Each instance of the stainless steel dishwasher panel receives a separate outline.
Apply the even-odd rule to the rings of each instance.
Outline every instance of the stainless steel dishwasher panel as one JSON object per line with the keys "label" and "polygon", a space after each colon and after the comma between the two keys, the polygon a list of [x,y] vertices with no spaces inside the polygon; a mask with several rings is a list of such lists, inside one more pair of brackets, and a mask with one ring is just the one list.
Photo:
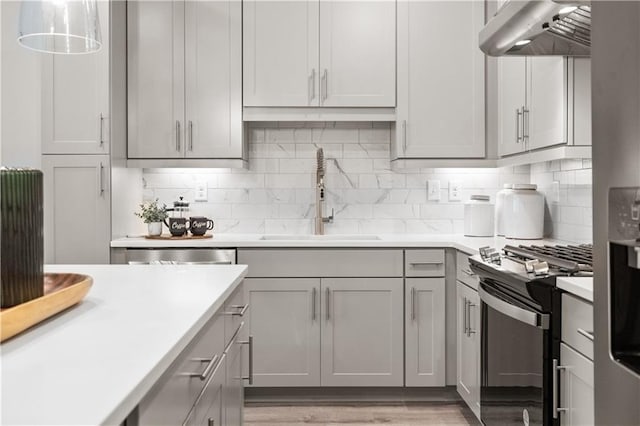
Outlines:
{"label": "stainless steel dishwasher panel", "polygon": [[127,249],[125,258],[127,264],[141,264],[160,263],[164,262],[178,264],[236,264],[236,249],[210,249],[206,248],[200,249],[177,249],[173,248],[169,249],[153,249],[145,248],[143,249]]}

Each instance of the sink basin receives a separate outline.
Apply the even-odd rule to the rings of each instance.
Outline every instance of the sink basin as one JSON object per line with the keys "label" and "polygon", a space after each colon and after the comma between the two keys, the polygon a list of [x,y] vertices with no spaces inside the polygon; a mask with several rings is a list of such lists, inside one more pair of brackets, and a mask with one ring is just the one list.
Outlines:
{"label": "sink basin", "polygon": [[373,235],[342,235],[338,234],[328,235],[312,235],[307,234],[303,235],[265,235],[260,238],[262,240],[280,241],[313,240],[321,241],[342,240],[348,240],[352,241],[357,240],[369,241],[374,240],[380,240],[379,236]]}

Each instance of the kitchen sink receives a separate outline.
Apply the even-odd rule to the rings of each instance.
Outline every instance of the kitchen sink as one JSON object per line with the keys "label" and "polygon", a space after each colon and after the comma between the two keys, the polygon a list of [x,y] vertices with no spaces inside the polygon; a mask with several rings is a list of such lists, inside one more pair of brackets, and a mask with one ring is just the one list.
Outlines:
{"label": "kitchen sink", "polygon": [[260,238],[261,240],[282,241],[309,240],[316,240],[320,241],[331,240],[364,240],[362,241],[380,240],[380,237],[373,235],[342,235],[338,234],[326,235],[311,235],[307,234],[303,235],[279,235],[275,234],[273,235],[265,235]]}

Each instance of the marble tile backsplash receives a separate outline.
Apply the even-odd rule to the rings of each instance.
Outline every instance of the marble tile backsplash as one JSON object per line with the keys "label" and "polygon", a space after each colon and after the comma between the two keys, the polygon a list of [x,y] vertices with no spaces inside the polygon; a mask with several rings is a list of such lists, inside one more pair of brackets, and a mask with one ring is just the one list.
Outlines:
{"label": "marble tile backsplash", "polygon": [[545,232],[549,237],[580,243],[589,243],[593,242],[592,223],[592,165],[590,159],[573,159],[540,163],[531,165],[531,183],[537,184],[539,190],[545,194],[546,202],[545,225]]}
{"label": "marble tile backsplash", "polygon": [[[218,233],[265,233],[288,234],[311,233],[313,229],[315,190],[316,150],[321,146],[324,150],[327,172],[325,180],[327,213],[335,209],[335,221],[325,227],[326,233],[343,234],[412,233],[463,233],[464,213],[463,201],[447,201],[450,181],[458,181],[462,186],[462,200],[468,200],[471,194],[487,194],[493,199],[503,183],[529,183],[530,167],[524,166],[494,169],[421,169],[392,172],[389,157],[391,131],[389,123],[293,123],[282,123],[254,123],[249,129],[249,170],[201,169],[145,169],[143,173],[144,196],[146,200],[157,198],[169,205],[180,196],[191,202],[192,213],[205,215],[214,219]],[[441,192],[439,201],[427,201],[427,180],[440,180]],[[205,183],[208,189],[208,201],[193,202],[197,183]]]}

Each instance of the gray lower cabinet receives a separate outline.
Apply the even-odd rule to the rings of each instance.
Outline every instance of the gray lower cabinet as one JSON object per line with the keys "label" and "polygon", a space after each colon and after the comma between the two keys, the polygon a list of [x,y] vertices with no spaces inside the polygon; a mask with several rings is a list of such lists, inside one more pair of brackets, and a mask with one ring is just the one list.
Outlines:
{"label": "gray lower cabinet", "polygon": [[405,285],[405,386],[446,386],[445,373],[446,369],[445,346],[445,278],[406,278]]}
{"label": "gray lower cabinet", "polygon": [[247,278],[244,283],[245,300],[251,305],[247,320],[248,333],[254,336],[254,386],[261,387],[295,386],[320,386],[320,316],[319,307],[320,279],[314,278]]}
{"label": "gray lower cabinet", "polygon": [[594,410],[594,362],[565,344],[561,342],[561,350],[562,370],[557,373],[561,375],[560,382],[561,425],[582,426],[595,425]]}
{"label": "gray lower cabinet", "polygon": [[480,417],[480,300],[477,292],[458,280],[457,285],[457,324],[456,328],[457,352],[457,382],[456,387],[459,394],[478,418]]}
{"label": "gray lower cabinet", "polygon": [[324,278],[320,281],[322,286],[321,371],[321,386],[403,386],[403,287],[401,278]]}

